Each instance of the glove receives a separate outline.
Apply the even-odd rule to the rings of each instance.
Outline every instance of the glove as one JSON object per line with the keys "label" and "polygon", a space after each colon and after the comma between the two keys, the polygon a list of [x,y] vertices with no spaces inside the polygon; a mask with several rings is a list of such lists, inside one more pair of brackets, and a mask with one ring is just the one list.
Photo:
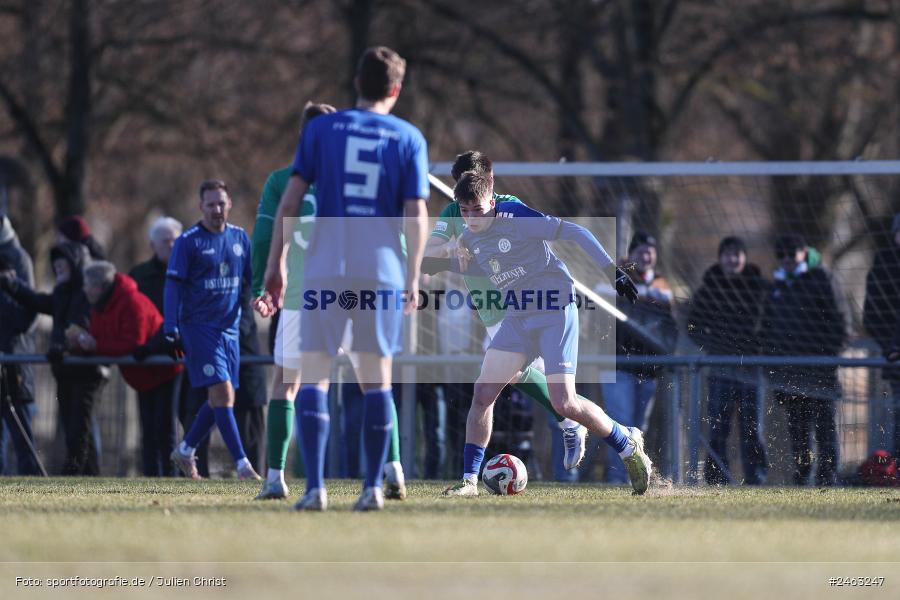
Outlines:
{"label": "glove", "polygon": [[638,291],[635,285],[627,273],[622,269],[616,266],[614,277],[614,283],[617,294],[628,299],[632,304],[636,302],[638,298]]}
{"label": "glove", "polygon": [[890,363],[897,362],[895,361],[900,360],[900,347],[893,346],[885,351],[884,355],[886,360]]}
{"label": "glove", "polygon": [[132,356],[135,360],[140,362],[145,360],[149,356],[153,353],[152,349],[145,344],[137,347],[132,353]]}
{"label": "glove", "polygon": [[63,347],[58,345],[53,345],[47,350],[46,356],[48,360],[52,365],[56,365],[60,364],[63,360],[65,356],[65,351]]}
{"label": "glove", "polygon": [[184,349],[182,341],[178,332],[165,333],[163,340],[161,350],[174,359],[177,359],[184,355]]}

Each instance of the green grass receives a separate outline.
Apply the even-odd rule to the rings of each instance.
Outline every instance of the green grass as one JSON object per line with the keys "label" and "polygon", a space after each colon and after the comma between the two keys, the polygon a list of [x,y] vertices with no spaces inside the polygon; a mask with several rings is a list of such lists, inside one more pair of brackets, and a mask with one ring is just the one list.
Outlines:
{"label": "green grass", "polygon": [[[504,580],[493,576],[498,565],[448,565],[455,560],[476,563],[510,562],[501,571],[516,573],[511,582],[532,582],[517,595],[538,598],[580,578],[642,573],[645,580],[624,579],[649,594],[655,589],[667,597],[674,597],[671,581],[697,582],[688,572],[704,573],[702,580],[734,582],[735,577],[774,571],[758,583],[791,585],[785,577],[813,577],[818,581],[828,575],[886,576],[897,592],[900,580],[890,581],[897,565],[832,572],[825,566],[819,578],[807,564],[800,571],[784,563],[870,563],[900,560],[900,490],[883,489],[737,488],[653,488],[645,497],[634,497],[623,487],[532,484],[521,496],[440,499],[441,483],[411,483],[409,500],[391,504],[380,514],[356,514],[348,511],[358,492],[358,482],[329,481],[330,510],[322,515],[291,512],[291,501],[255,502],[258,485],[240,482],[130,479],[5,479],[0,482],[0,560],[32,562],[65,561],[200,563],[254,562],[232,570],[252,575],[243,582],[292,580],[298,573],[343,597],[342,588],[363,581],[351,575],[368,569],[390,589],[392,571],[418,574],[408,585],[421,587],[431,597],[477,576],[482,593]],[[379,563],[431,563],[414,565],[350,563]],[[294,492],[301,491],[301,482],[291,483]],[[768,564],[740,565],[748,561]]]}

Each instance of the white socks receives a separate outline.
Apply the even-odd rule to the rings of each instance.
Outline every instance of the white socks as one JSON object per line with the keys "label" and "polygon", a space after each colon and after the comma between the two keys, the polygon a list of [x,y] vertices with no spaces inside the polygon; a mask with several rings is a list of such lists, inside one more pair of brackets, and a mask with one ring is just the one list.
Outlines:
{"label": "white socks", "polygon": [[387,480],[392,483],[405,483],[405,477],[402,465],[399,461],[394,461],[390,462],[386,462],[384,468],[384,475]]}
{"label": "white socks", "polygon": [[183,440],[178,446],[178,450],[180,454],[190,457],[195,455],[195,448],[186,445],[186,444]]}
{"label": "white socks", "polygon": [[284,470],[278,469],[269,468],[267,472],[267,482],[272,483],[280,482],[284,483]]}
{"label": "white socks", "polygon": [[563,429],[568,429],[580,426],[580,424],[572,419],[566,417],[564,420],[558,423],[559,428],[565,430]]}
{"label": "white socks", "polygon": [[252,465],[247,457],[243,457],[236,462],[236,469],[239,471],[248,468],[252,468]]}

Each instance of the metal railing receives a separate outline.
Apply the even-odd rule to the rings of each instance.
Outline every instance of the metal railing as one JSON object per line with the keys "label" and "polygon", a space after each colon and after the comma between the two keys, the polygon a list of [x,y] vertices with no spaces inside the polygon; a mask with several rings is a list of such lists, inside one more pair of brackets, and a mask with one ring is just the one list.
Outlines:
{"label": "metal railing", "polygon": [[[900,368],[887,362],[882,358],[856,358],[825,356],[717,356],[700,355],[632,356],[581,355],[578,366],[604,367],[648,365],[661,367],[669,371],[673,380],[667,400],[668,421],[665,425],[666,451],[663,473],[677,483],[697,481],[700,470],[700,452],[705,443],[702,431],[703,370],[710,367],[740,367],[755,373],[754,378],[760,400],[767,397],[769,384],[765,372],[766,368],[791,367],[832,367],[853,369],[870,368],[867,389],[866,423],[867,431],[866,454],[877,446],[876,440],[885,434],[886,424],[874,416],[884,414],[883,396],[875,392],[874,369]],[[415,367],[442,365],[479,367],[484,357],[478,354],[430,355],[398,354],[393,358],[397,368],[406,368],[403,375],[406,379]],[[410,470],[415,459],[416,437],[415,382],[405,380],[404,392],[411,400],[400,414],[401,447],[405,449],[403,455],[404,468]],[[130,357],[72,356],[64,358],[63,365],[85,365],[156,366],[180,362],[164,356],[154,356],[140,362]],[[44,364],[48,362],[44,354],[13,355],[0,353],[0,364]],[[243,364],[272,365],[272,356],[249,355],[240,357]],[[335,364],[334,383],[342,380],[341,370],[350,366],[349,360],[342,356]],[[333,447],[330,459],[332,463],[336,460],[337,452]],[[685,372],[687,384],[684,389]]]}

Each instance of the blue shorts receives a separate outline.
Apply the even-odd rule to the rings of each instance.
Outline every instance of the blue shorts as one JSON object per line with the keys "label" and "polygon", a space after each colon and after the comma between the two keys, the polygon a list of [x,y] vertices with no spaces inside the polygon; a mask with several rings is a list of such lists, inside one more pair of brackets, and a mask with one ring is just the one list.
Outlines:
{"label": "blue shorts", "polygon": [[[383,356],[392,356],[402,349],[401,339],[403,320],[402,306],[396,304],[396,294],[385,285],[371,281],[343,279],[335,281],[323,281],[307,282],[307,292],[314,291],[320,299],[324,290],[329,290],[340,298],[324,307],[321,301],[315,308],[305,302],[300,306],[300,352],[325,352],[332,356],[336,356],[341,345],[347,321],[352,320],[352,351],[371,353]],[[377,296],[379,290],[392,292],[390,296]]]}
{"label": "blue shorts", "polygon": [[240,351],[238,331],[224,332],[217,329],[195,325],[183,325],[180,330],[185,350],[185,362],[192,388],[204,388],[230,380],[236,390],[239,386]]}
{"label": "blue shorts", "polygon": [[519,316],[508,312],[488,347],[498,350],[518,353],[526,355],[526,365],[539,356],[544,359],[545,375],[558,374],[575,374],[577,366],[579,329],[577,306],[570,302],[564,309],[555,311],[545,311]]}

